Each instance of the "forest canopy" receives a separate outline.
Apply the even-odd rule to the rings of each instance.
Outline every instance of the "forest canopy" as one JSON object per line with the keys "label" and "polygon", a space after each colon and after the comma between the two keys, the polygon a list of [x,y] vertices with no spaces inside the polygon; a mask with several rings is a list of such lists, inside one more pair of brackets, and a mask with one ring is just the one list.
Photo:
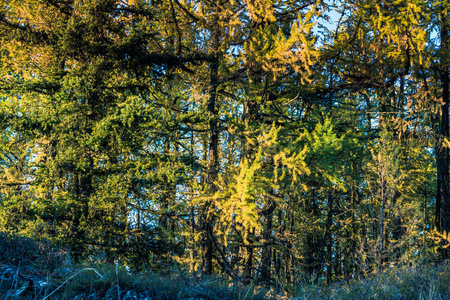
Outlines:
{"label": "forest canopy", "polygon": [[265,283],[320,279],[328,283],[370,274],[399,264],[407,264],[422,260],[447,258],[450,226],[449,129],[450,2],[417,0],[343,0],[339,1],[247,0],[0,0],[0,231],[46,240],[66,248],[75,260],[91,257],[111,262],[117,260],[136,270],[161,268],[166,264],[178,264],[191,272],[219,273]]}

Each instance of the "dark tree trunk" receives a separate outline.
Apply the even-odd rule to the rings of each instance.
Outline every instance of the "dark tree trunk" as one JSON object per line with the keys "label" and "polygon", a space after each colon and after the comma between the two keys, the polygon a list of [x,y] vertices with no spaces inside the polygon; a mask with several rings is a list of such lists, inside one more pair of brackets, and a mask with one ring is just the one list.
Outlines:
{"label": "dark tree trunk", "polygon": [[[169,228],[168,229],[169,220],[168,213],[171,194],[170,192],[171,188],[170,186],[169,188],[170,183],[167,183],[163,188],[164,190],[162,191],[161,200],[161,207],[162,213],[160,214],[159,221],[161,227],[163,231],[167,231]],[[169,137],[166,137],[164,143],[164,154],[168,156],[170,152],[170,142]]]}
{"label": "dark tree trunk", "polygon": [[[209,98],[207,108],[210,117],[209,126],[210,135],[208,157],[207,183],[208,193],[209,196],[213,196],[217,188],[215,182],[217,178],[218,170],[218,145],[219,141],[218,118],[217,97],[218,77],[219,57],[218,53],[219,47],[219,31],[217,25],[217,16],[215,13],[215,18],[213,21],[213,28],[211,33],[213,58],[210,67]],[[204,268],[203,272],[206,274],[212,274],[213,270],[213,225],[215,214],[212,200],[208,200],[205,205],[205,213],[204,236],[203,250],[204,254]]]}
{"label": "dark tree trunk", "polygon": [[[441,59],[442,67],[440,75],[442,90],[442,102],[443,102],[441,115],[440,130],[440,141],[441,141],[438,153],[437,165],[438,169],[438,197],[436,205],[438,209],[438,202],[439,200],[442,209],[441,214],[441,226],[439,226],[442,232],[450,232],[450,191],[449,184],[450,186],[449,171],[449,150],[448,146],[442,147],[444,138],[449,139],[449,69],[448,65],[449,35],[449,27],[447,23],[448,16],[445,16],[442,12],[441,39],[441,47],[442,57]],[[449,256],[448,251],[445,251],[445,257]]]}
{"label": "dark tree trunk", "polygon": [[[269,244],[266,244],[262,249],[261,260],[261,264],[260,281],[264,283],[270,283],[271,277],[271,271],[272,261],[271,252],[271,248]],[[276,207],[276,203],[273,201],[271,201],[268,206],[263,213],[264,222],[262,235],[263,237],[263,243],[270,243],[272,237],[273,213]]]}
{"label": "dark tree trunk", "polygon": [[[75,240],[72,246],[72,254],[75,260],[75,261],[79,262],[81,260],[82,256],[86,249],[86,241],[85,230],[82,225],[82,224],[88,220],[89,214],[89,199],[92,193],[92,175],[84,173],[79,173],[77,176],[77,180],[76,184],[78,205],[77,212],[74,218],[73,228],[74,236]],[[90,170],[91,170],[93,166],[93,160],[89,156],[89,160]]]}
{"label": "dark tree trunk", "polygon": [[295,258],[293,250],[293,245],[291,241],[292,240],[290,240],[294,233],[294,214],[292,210],[291,209],[288,213],[289,231],[290,236],[286,246],[286,274],[287,282],[292,283],[290,284],[294,283],[295,274],[294,273]]}
{"label": "dark tree trunk", "polygon": [[190,235],[191,233],[189,254],[190,260],[190,265],[189,270],[190,268],[190,273],[193,274],[195,270],[195,237],[194,239],[195,233],[195,211],[193,207],[191,207],[190,212]]}
{"label": "dark tree trunk", "polygon": [[327,282],[329,285],[332,281],[332,265],[333,267],[332,260],[332,239],[331,228],[333,221],[333,207],[334,195],[329,195],[328,198],[328,210],[329,208],[326,224],[326,239],[327,257],[326,266],[327,272],[326,276]]}
{"label": "dark tree trunk", "polygon": [[[253,254],[254,248],[252,247],[246,247],[246,257],[243,274],[244,276],[244,282],[247,284],[251,283],[253,276],[252,272],[253,266]],[[253,229],[249,229],[247,233],[247,241],[250,246],[252,246],[254,241],[253,242],[255,230]]]}

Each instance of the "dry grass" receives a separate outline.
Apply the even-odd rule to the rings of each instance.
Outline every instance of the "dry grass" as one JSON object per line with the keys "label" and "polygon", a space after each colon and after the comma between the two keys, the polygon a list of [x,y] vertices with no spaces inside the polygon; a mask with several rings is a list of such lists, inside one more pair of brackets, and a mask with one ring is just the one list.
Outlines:
{"label": "dry grass", "polygon": [[228,299],[245,300],[276,299],[280,300],[295,299],[414,299],[440,300],[450,299],[450,263],[434,266],[424,265],[413,268],[394,268],[384,273],[368,278],[339,283],[328,286],[319,286],[304,284],[278,290],[252,285],[244,285],[238,281],[230,281],[219,276],[194,276],[184,271],[178,266],[171,270],[171,266],[167,266],[165,272],[144,272],[134,273],[119,264],[105,264],[90,261],[82,265],[71,264],[70,260],[59,251],[39,243],[35,243],[29,239],[0,235],[0,296],[1,300],[16,299],[44,300],[65,299],[120,300],[131,299],[147,300],[154,299],[172,299],[209,300]]}
{"label": "dry grass", "polygon": [[450,299],[450,270],[448,264],[432,267],[419,267],[411,269],[395,270],[369,278],[320,287],[311,285],[295,286],[290,294],[256,286],[244,286],[236,282],[231,282],[218,276],[200,277],[194,277],[180,271],[175,271],[170,274],[159,275],[154,273],[140,274],[129,273],[125,267],[118,267],[104,264],[91,268],[81,267],[70,270],[64,270],[65,277],[56,271],[52,275],[47,277],[45,283],[39,287],[35,286],[19,293],[21,284],[10,284],[4,287],[2,299],[94,299],[189,299],[193,300],[208,299],[214,300],[221,299],[253,300],[266,299],[374,299]]}

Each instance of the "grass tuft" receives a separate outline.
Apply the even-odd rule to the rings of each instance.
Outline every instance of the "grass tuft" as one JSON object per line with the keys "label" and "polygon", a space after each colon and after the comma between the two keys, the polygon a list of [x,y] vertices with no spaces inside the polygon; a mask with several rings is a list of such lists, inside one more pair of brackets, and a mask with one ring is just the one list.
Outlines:
{"label": "grass tuft", "polygon": [[174,299],[207,300],[227,299],[246,300],[274,299],[278,300],[323,299],[420,299],[433,300],[450,299],[450,264],[430,265],[425,264],[411,268],[396,267],[367,278],[341,282],[328,286],[305,283],[292,286],[285,286],[278,289],[259,286],[253,284],[245,285],[237,280],[232,281],[219,276],[195,276],[184,271],[179,267],[173,268],[169,266],[160,272],[133,272],[118,263],[112,264],[99,263],[89,259],[84,265],[73,265],[64,253],[44,244],[26,238],[10,236],[0,233],[0,299],[51,300],[57,299],[70,300],[95,299],[116,300],[139,299],[153,299],[170,300]]}

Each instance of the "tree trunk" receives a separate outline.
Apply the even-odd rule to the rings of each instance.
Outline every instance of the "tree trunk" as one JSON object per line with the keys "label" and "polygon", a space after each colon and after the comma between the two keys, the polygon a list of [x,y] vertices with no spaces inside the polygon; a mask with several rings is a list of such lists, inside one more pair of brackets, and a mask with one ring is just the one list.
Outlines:
{"label": "tree trunk", "polygon": [[[272,260],[271,253],[271,249],[270,245],[266,245],[262,248],[261,261],[260,281],[263,283],[270,283],[271,277],[271,264]],[[262,235],[263,237],[263,243],[269,243],[272,239],[273,213],[276,207],[276,203],[272,200],[271,200],[268,207],[264,210],[263,214],[264,222]]]}
{"label": "tree trunk", "polygon": [[[438,153],[437,165],[438,169],[438,197],[436,205],[440,202],[442,208],[441,215],[442,228],[437,228],[447,233],[450,232],[450,191],[449,184],[450,186],[449,177],[449,149],[447,146],[443,146],[444,139],[449,139],[449,69],[448,65],[449,35],[449,27],[447,23],[447,16],[442,13],[441,18],[442,18],[441,33],[441,45],[442,59],[441,57],[442,68],[440,74],[442,93],[442,102],[443,102],[441,115],[440,130],[440,145]],[[448,251],[445,251],[445,257],[449,256]]]}
{"label": "tree trunk", "polygon": [[332,282],[332,266],[333,268],[332,259],[332,239],[331,228],[333,224],[333,213],[334,195],[331,193],[329,193],[328,198],[328,214],[326,222],[325,242],[327,254],[326,259],[326,279],[328,285]]}
{"label": "tree trunk", "polygon": [[[253,254],[254,248],[252,247],[246,247],[246,260],[245,262],[243,276],[244,274],[244,283],[248,284],[251,283],[253,277],[252,273],[253,265]],[[249,229],[247,233],[247,241],[250,246],[253,244],[253,240],[255,231],[254,227],[253,229]]]}
{"label": "tree trunk", "polygon": [[195,271],[195,212],[193,207],[191,207],[190,212],[190,235],[191,233],[190,240],[190,247],[189,251],[190,261],[190,267],[189,265],[190,272],[192,275]]}
{"label": "tree trunk", "polygon": [[[163,231],[165,232],[169,229],[168,225],[170,221],[168,215],[169,205],[171,194],[171,190],[173,189],[169,186],[170,184],[171,183],[167,183],[163,188],[162,194],[161,197],[161,208],[162,212],[159,217],[159,223]],[[168,136],[165,137],[164,146],[164,155],[168,156],[170,153],[170,141]]]}
{"label": "tree trunk", "polygon": [[[216,104],[217,96],[218,78],[219,56],[218,52],[219,48],[219,41],[218,18],[217,14],[214,14],[213,27],[211,34],[212,42],[212,54],[213,58],[210,67],[209,98],[207,108],[210,118],[209,122],[210,140],[209,142],[207,180],[208,196],[212,197],[217,189],[215,181],[216,181],[218,172],[218,145],[219,139],[218,120],[218,109]],[[213,270],[213,224],[215,216],[213,204],[212,200],[207,200],[205,207],[205,224],[203,224],[204,234],[203,250],[204,254],[203,258],[204,260],[204,274],[212,274]]]}
{"label": "tree trunk", "polygon": [[[75,215],[73,226],[74,237],[75,239],[72,246],[72,254],[76,262],[80,262],[82,256],[85,251],[85,241],[86,243],[85,231],[82,227],[83,222],[87,221],[89,214],[89,199],[92,193],[92,177],[90,174],[82,173],[78,173],[76,185],[78,202],[79,204],[78,211]],[[91,170],[93,166],[93,160],[89,156],[89,163],[90,167],[89,170]]]}

